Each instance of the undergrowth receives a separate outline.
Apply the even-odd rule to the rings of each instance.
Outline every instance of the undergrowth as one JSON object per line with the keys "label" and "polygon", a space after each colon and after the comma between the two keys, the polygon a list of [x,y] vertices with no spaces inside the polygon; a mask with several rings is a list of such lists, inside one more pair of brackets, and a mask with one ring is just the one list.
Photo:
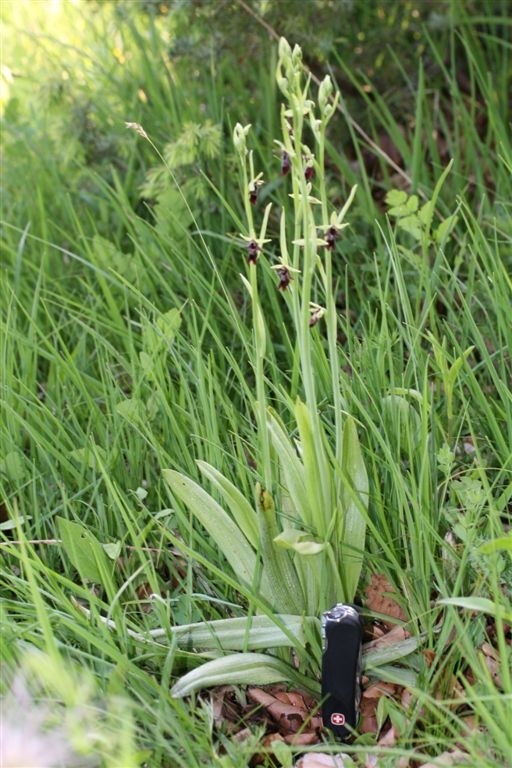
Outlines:
{"label": "undergrowth", "polygon": [[[297,438],[292,403],[309,398],[284,296],[276,288],[280,218],[290,190],[274,140],[279,134],[279,100],[274,77],[277,49],[261,39],[269,54],[239,65],[231,59],[172,58],[180,18],[114,4],[65,4],[53,17],[44,5],[11,3],[4,12],[7,27],[24,31],[5,44],[3,134],[1,323],[2,447],[0,463],[2,674],[3,716],[15,732],[18,712],[30,706],[31,722],[45,724],[31,735],[47,748],[48,765],[198,765],[243,766],[263,750],[257,730],[243,744],[229,738],[216,725],[207,693],[176,699],[170,689],[189,670],[217,655],[219,648],[195,650],[179,641],[179,626],[274,612],[238,578],[205,528],[168,492],[163,467],[203,484],[198,460],[220,472],[250,504],[273,449],[262,443],[261,385],[291,438]],[[325,432],[324,447],[335,444],[337,407],[354,420],[369,481],[365,550],[358,600],[373,574],[385,575],[402,604],[418,649],[400,661],[400,681],[412,693],[408,705],[389,698],[381,708],[381,723],[392,722],[398,735],[394,747],[379,746],[376,733],[359,735],[345,750],[358,762],[378,754],[379,765],[422,764],[456,747],[472,767],[505,764],[510,756],[512,579],[510,557],[512,407],[511,382],[512,159],[507,94],[510,59],[509,23],[504,15],[468,15],[453,4],[441,44],[426,27],[420,37],[437,77],[420,61],[403,73],[402,111],[334,44],[325,58],[343,97],[330,123],[336,140],[326,141],[324,189],[338,212],[356,184],[350,215],[332,253],[335,390],[324,316],[309,333],[315,416]],[[264,175],[253,212],[259,223],[270,201],[266,242],[257,263],[259,300],[269,338],[258,373],[254,363],[253,307],[239,275],[247,271],[246,226],[231,135],[236,123],[250,124],[254,167]],[[124,127],[125,121],[141,124],[151,143]],[[257,105],[247,94],[246,83],[258,79]],[[293,747],[280,750],[281,765],[291,765]],[[496,651],[492,668],[481,649],[486,644]],[[322,751],[341,751],[327,739]],[[322,196],[317,176],[311,192]]]}

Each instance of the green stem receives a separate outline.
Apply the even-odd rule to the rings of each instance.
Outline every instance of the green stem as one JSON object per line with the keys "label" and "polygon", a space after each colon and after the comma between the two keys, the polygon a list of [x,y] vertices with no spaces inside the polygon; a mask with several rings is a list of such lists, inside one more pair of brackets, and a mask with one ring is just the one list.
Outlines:
{"label": "green stem", "polygon": [[257,264],[251,263],[249,269],[252,299],[252,312],[254,347],[254,359],[253,366],[256,384],[256,397],[255,412],[261,453],[263,465],[262,475],[265,487],[270,490],[272,486],[272,474],[270,456],[270,445],[267,424],[267,410],[264,374],[265,345],[264,330],[262,327],[263,317],[259,301],[257,274]]}

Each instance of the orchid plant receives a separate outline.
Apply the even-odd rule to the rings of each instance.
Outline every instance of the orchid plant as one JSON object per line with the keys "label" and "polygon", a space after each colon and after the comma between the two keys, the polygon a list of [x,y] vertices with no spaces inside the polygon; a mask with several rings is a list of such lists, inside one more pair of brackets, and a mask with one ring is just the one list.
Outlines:
{"label": "orchid plant", "polygon": [[[265,207],[259,227],[255,221],[257,197],[265,181],[254,167],[254,156],[250,146],[250,125],[235,125],[234,146],[239,168],[245,215],[245,232],[239,233],[246,252],[246,274],[240,276],[252,303],[252,361],[256,390],[253,415],[257,428],[258,477],[252,502],[227,478],[211,465],[198,461],[200,473],[224,504],[219,504],[207,490],[184,474],[166,468],[163,473],[174,498],[185,504],[226,558],[250,607],[247,619],[229,619],[175,629],[177,641],[199,649],[219,651],[223,654],[185,675],[172,690],[177,697],[198,688],[225,682],[261,683],[288,680],[317,691],[321,647],[319,614],[337,601],[353,602],[363,563],[368,501],[368,479],[355,421],[345,409],[341,390],[337,316],[333,271],[337,244],[348,224],[345,219],[357,189],[353,188],[341,210],[334,210],[328,201],[325,171],[326,130],[339,98],[328,75],[319,87],[316,105],[311,96],[311,79],[304,77],[301,49],[281,38],[276,77],[284,102],[281,108],[281,137],[276,143],[280,154],[283,182],[289,185],[290,206],[281,211],[277,257],[272,251],[268,234],[272,203]],[[276,270],[279,288],[289,313],[301,394],[294,402],[288,392],[282,396],[282,413],[270,407],[265,370],[268,348],[272,341],[259,279],[261,269]],[[332,419],[319,409],[315,372],[317,346],[329,371]],[[304,138],[307,128],[314,139],[314,148],[307,146]],[[294,649],[295,664],[291,663],[290,648]]]}

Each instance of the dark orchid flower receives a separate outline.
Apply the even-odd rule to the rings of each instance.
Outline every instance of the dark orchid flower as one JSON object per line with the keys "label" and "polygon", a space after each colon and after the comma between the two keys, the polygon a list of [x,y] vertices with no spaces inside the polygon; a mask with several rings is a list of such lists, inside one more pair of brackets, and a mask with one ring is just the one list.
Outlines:
{"label": "dark orchid flower", "polygon": [[256,241],[252,240],[247,245],[248,260],[249,264],[256,264],[258,259],[259,252],[262,250]]}
{"label": "dark orchid flower", "polygon": [[285,176],[286,175],[290,172],[291,166],[290,158],[287,152],[285,151],[284,150],[281,156],[281,175]]}
{"label": "dark orchid flower", "polygon": [[336,240],[338,235],[338,231],[334,225],[330,226],[325,235],[326,246],[328,250],[334,250],[336,246]]}
{"label": "dark orchid flower", "polygon": [[307,182],[312,181],[315,175],[315,171],[313,166],[312,165],[308,165],[305,170],[304,175]]}
{"label": "dark orchid flower", "polygon": [[291,275],[287,267],[282,266],[277,272],[279,279],[278,290],[283,291],[287,289],[292,279]]}

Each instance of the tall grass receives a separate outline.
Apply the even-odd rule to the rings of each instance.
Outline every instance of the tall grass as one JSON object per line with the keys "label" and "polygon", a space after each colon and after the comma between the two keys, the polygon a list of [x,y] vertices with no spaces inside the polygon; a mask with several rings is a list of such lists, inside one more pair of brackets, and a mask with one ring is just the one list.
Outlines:
{"label": "tall grass", "polygon": [[[160,472],[165,466],[200,481],[197,459],[214,466],[250,501],[261,466],[255,391],[251,305],[239,278],[246,256],[231,236],[245,230],[234,159],[226,137],[221,153],[205,164],[207,199],[166,192],[155,215],[154,203],[137,204],[137,191],[148,168],[159,163],[148,145],[124,129],[124,120],[138,120],[159,147],[177,135],[185,122],[201,122],[201,84],[185,90],[182,73],[163,64],[167,42],[162,20],[118,22],[108,7],[93,17],[68,6],[79,35],[68,47],[32,33],[28,51],[50,50],[69,73],[81,72],[80,104],[94,104],[100,137],[111,136],[116,151],[104,161],[85,158],[84,138],[65,132],[78,92],[64,81],[64,103],[32,102],[22,87],[12,86],[19,104],[7,103],[4,128],[6,161],[2,232],[2,330],[0,337],[2,400],[2,611],[4,690],[20,664],[38,702],[48,696],[69,711],[82,705],[113,712],[106,734],[126,722],[126,765],[243,765],[260,749],[257,736],[241,745],[215,734],[208,698],[173,699],[169,689],[184,672],[216,654],[210,650],[198,656],[180,647],[170,627],[245,615],[249,598],[205,531],[169,494]],[[512,418],[510,300],[512,161],[505,102],[509,50],[496,19],[483,30],[462,13],[452,24],[450,56],[444,57],[432,40],[424,39],[445,83],[454,120],[445,117],[423,71],[410,86],[414,128],[405,138],[378,93],[368,103],[367,131],[375,141],[383,129],[394,137],[415,190],[429,200],[449,158],[455,159],[435,204],[435,224],[455,213],[458,220],[444,245],[415,243],[392,216],[387,219],[371,197],[375,186],[364,163],[365,143],[347,124],[355,163],[337,146],[326,146],[328,187],[340,201],[357,181],[351,219],[333,259],[340,404],[356,420],[370,481],[364,578],[384,572],[402,597],[415,635],[431,653],[415,652],[400,664],[413,696],[407,711],[391,700],[388,709],[400,738],[388,756],[366,735],[352,745],[355,756],[375,751],[394,765],[399,755],[435,756],[458,743],[475,767],[505,763],[510,753],[509,722],[512,690],[507,619],[511,597],[509,543]],[[257,65],[266,110],[231,115],[221,85],[209,88],[205,114],[231,131],[237,121],[253,123],[254,162],[270,183],[261,189],[259,205],[284,203],[287,193],[271,143],[278,130],[278,108],[273,75],[275,60]],[[259,267],[259,295],[270,333],[281,342],[267,348],[264,371],[267,396],[273,406],[304,395],[298,355],[267,252]],[[332,374],[318,333],[312,341],[316,407],[329,441],[333,438]],[[82,524],[103,552],[87,562],[62,545],[62,520]],[[485,110],[485,131],[475,130],[475,102],[457,85],[457,56],[463,50],[472,90]],[[100,764],[121,765],[105,742],[80,743],[71,727],[67,737],[76,753],[94,755]],[[242,70],[218,64],[227,89],[243,94]],[[115,64],[105,31],[114,29],[127,62]],[[486,640],[500,653],[492,676],[480,649]],[[336,62],[366,98],[364,83],[345,61]],[[383,161],[380,184],[387,191],[399,183]],[[102,582],[92,587],[85,574],[101,562]],[[182,184],[199,169],[180,165],[174,172]],[[279,243],[279,218],[271,213],[267,231]],[[64,669],[61,686],[49,681],[45,669]],[[470,599],[469,608],[437,602],[443,598]],[[445,150],[432,138],[436,130],[443,131]]]}

